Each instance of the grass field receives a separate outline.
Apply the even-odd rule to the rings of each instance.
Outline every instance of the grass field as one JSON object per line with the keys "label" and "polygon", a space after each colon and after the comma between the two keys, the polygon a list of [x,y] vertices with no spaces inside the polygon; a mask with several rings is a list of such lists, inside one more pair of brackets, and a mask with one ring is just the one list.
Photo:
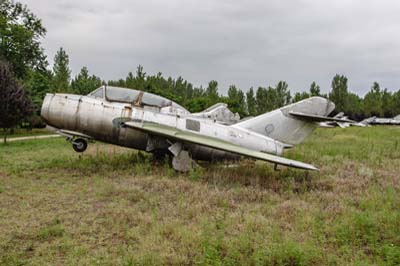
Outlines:
{"label": "grass field", "polygon": [[281,167],[280,171],[274,171],[270,164],[244,160],[238,167],[214,166],[181,175],[170,169],[166,163],[154,163],[150,156],[127,149],[98,143],[92,144],[83,156],[74,153],[70,145],[61,138],[10,143],[5,146],[0,144],[0,264],[5,265],[291,265],[400,265],[400,127],[370,127],[372,128],[319,129],[303,144],[288,152],[285,156],[315,164],[322,171],[310,173]]}

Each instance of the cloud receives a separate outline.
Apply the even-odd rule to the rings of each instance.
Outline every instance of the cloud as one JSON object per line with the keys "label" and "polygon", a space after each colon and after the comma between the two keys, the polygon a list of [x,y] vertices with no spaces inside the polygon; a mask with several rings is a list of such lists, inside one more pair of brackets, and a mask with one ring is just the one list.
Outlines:
{"label": "cloud", "polygon": [[293,91],[308,89],[311,82],[315,80],[327,92],[332,78],[337,73],[348,75],[351,90],[363,95],[376,79],[382,86],[394,90],[400,89],[400,37],[398,30],[400,23],[400,2],[395,0],[374,1],[370,0],[340,0],[334,1],[300,0],[285,1],[273,0],[251,0],[247,1],[209,0],[198,1],[190,0],[111,1],[97,0],[81,1],[21,0],[42,19],[48,33],[43,43],[51,62],[57,49],[62,46],[70,55],[71,66],[75,74],[83,66],[87,66],[91,72],[107,80],[125,77],[129,71],[134,71],[138,64],[142,64],[148,73],[161,72],[166,75],[181,76],[197,85],[206,85],[211,78],[219,81],[222,92],[232,83],[245,90],[251,87],[274,85],[280,80],[286,80]]}

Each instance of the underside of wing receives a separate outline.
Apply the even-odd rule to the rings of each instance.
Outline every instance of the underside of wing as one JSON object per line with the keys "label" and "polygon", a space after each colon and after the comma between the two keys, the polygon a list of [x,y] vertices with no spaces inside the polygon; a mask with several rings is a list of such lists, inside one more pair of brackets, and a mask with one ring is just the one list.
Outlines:
{"label": "underside of wing", "polygon": [[262,160],[281,165],[297,168],[308,170],[318,170],[317,168],[309,164],[273,155],[249,149],[226,141],[211,137],[194,133],[189,131],[185,131],[169,126],[148,122],[135,122],[131,121],[123,123],[124,126],[147,132],[156,135],[164,136],[170,139],[202,145],[212,148],[229,152],[244,156]]}
{"label": "underside of wing", "polygon": [[355,122],[355,121],[347,119],[341,118],[324,116],[309,114],[299,112],[295,112],[291,111],[293,112],[289,112],[289,114],[299,119],[311,122],[322,122],[327,121],[344,122],[351,123]]}

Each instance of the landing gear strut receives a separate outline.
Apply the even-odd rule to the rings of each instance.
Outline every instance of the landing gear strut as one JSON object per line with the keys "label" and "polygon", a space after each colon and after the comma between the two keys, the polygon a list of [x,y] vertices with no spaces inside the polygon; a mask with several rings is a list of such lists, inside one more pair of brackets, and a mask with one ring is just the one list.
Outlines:
{"label": "landing gear strut", "polygon": [[73,148],[76,152],[80,153],[84,152],[87,148],[88,144],[86,140],[81,138],[78,138],[72,141],[72,143]]}
{"label": "landing gear strut", "polygon": [[191,156],[188,151],[183,149],[183,144],[179,142],[177,142],[173,144],[167,149],[173,154],[172,165],[175,170],[181,172],[187,172],[193,169],[198,166],[196,162],[192,160]]}

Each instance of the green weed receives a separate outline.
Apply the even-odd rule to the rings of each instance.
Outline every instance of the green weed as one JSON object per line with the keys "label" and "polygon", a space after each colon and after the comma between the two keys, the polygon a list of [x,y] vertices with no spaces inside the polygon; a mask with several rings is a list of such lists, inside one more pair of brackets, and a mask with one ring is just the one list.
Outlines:
{"label": "green weed", "polygon": [[156,162],[146,153],[100,143],[90,144],[88,150],[80,155],[73,152],[70,144],[61,138],[9,143],[0,147],[0,265],[395,265],[400,264],[400,152],[396,146],[400,141],[400,127],[370,127],[372,128],[318,129],[302,144],[288,151],[284,156],[311,163],[320,168],[320,172],[309,173],[279,166],[276,172],[271,164],[246,160],[233,164],[207,164],[186,174],[180,174],[171,169],[168,161]]}

